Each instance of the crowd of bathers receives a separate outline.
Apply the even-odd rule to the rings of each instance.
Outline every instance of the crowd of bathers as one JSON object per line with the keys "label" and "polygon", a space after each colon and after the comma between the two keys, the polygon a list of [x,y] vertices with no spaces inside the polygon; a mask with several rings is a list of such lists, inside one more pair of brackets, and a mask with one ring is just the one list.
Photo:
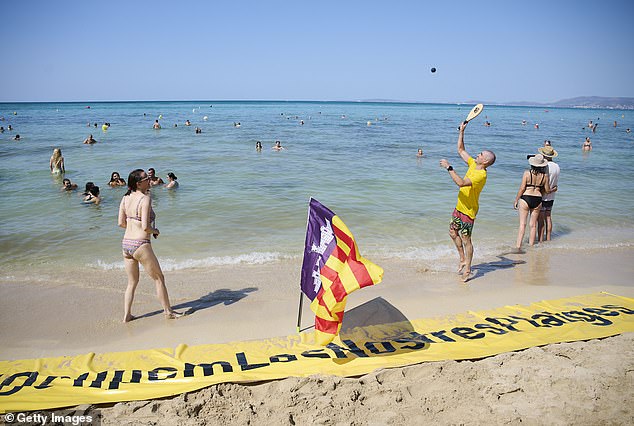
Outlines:
{"label": "crowd of bathers", "polygon": [[[166,184],[161,177],[157,176],[154,168],[148,168],[147,172],[151,187],[163,185],[166,189],[176,189],[179,185],[177,176],[172,171],[167,174],[168,181]],[[84,203],[90,203],[98,205],[101,203],[102,199],[100,192],[100,188],[91,181],[85,184],[84,192],[81,194]],[[50,170],[52,174],[61,175],[65,175],[65,161],[60,148],[55,148],[49,162]],[[118,171],[113,171],[107,185],[111,187],[123,187],[127,186],[126,180],[122,178]],[[68,178],[63,177],[61,191],[73,191],[78,189],[78,185],[74,183]],[[91,134],[83,143],[95,143],[85,141],[93,138]]]}
{"label": "crowd of bathers", "polygon": [[[147,173],[150,180],[150,186],[158,186],[162,185],[168,189],[176,189],[179,185],[177,176],[172,172],[167,173],[168,181],[167,185],[160,176],[157,176],[154,168],[149,168]],[[100,188],[91,181],[90,181],[85,184],[84,192],[81,194],[84,203],[92,203],[99,205],[102,200],[100,193]],[[126,180],[121,177],[119,172],[113,171],[110,179],[107,185],[111,187],[123,187],[127,186]],[[74,183],[68,178],[63,178],[61,190],[64,191],[73,191],[78,189],[78,185]]]}

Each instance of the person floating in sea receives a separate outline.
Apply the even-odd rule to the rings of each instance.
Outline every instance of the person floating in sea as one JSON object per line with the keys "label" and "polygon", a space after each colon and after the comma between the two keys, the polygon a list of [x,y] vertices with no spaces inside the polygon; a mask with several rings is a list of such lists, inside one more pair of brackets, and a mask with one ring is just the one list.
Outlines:
{"label": "person floating in sea", "polygon": [[148,170],[147,174],[149,178],[150,187],[151,186],[161,185],[165,183],[164,182],[160,177],[156,175],[155,170],[154,168],[148,168]]}
{"label": "person floating in sea", "polygon": [[72,183],[70,179],[66,178],[64,178],[62,182],[62,185],[61,190],[64,191],[69,191],[76,190],[78,187],[78,185],[74,183]]}
{"label": "person floating in sea", "polygon": [[119,172],[114,171],[113,173],[112,171],[110,182],[109,180],[108,185],[112,187],[125,186],[126,184],[125,180],[121,178]]}
{"label": "person floating in sea", "polygon": [[82,142],[85,144],[93,144],[97,142],[93,137],[93,135],[91,134]]}
{"label": "person floating in sea", "polygon": [[153,129],[161,129],[161,126],[158,119],[156,120],[155,121],[153,125]]}
{"label": "person floating in sea", "polygon": [[160,232],[155,223],[156,217],[151,205],[149,176],[141,169],[136,169],[130,173],[127,181],[128,191],[121,200],[118,217],[118,226],[126,230],[122,242],[122,251],[127,278],[127,286],[124,299],[124,313],[123,322],[128,322],[135,319],[131,312],[132,305],[136,288],[139,282],[139,264],[143,265],[144,269],[155,283],[157,295],[167,319],[174,319],[184,315],[173,310],[170,303],[164,276],[157,258],[152,249],[150,237],[158,238]]}
{"label": "person floating in sea", "polygon": [[458,273],[462,273],[462,279],[465,283],[473,277],[471,267],[473,256],[472,232],[474,223],[479,207],[479,196],[486,183],[487,175],[487,168],[494,164],[496,157],[492,151],[485,150],[477,154],[476,158],[471,157],[465,149],[464,134],[468,122],[460,124],[457,146],[457,152],[463,160],[469,167],[467,172],[462,179],[446,159],[440,160],[440,166],[446,169],[455,184],[459,187],[458,200],[451,219],[449,230],[449,234],[459,254],[459,264]]}
{"label": "person floating in sea", "polygon": [[259,141],[256,141],[255,148],[257,152],[261,152],[262,150],[262,145],[261,141],[257,140]]}
{"label": "person floating in sea", "polygon": [[582,146],[582,151],[591,151],[592,149],[592,145],[591,141],[589,137],[586,137],[586,138]]}
{"label": "person floating in sea", "polygon": [[281,143],[278,139],[276,142],[275,140],[275,144],[272,148],[273,150],[280,151],[286,149],[285,147],[281,146]]}
{"label": "person floating in sea", "polygon": [[177,180],[178,179],[176,175],[172,172],[167,173],[168,182],[165,186],[165,188],[170,189],[175,189],[179,187],[179,184]]}
{"label": "person floating in sea", "polygon": [[91,189],[94,185],[94,183],[90,181],[85,184],[85,189],[83,193],[79,195],[86,197],[89,193],[90,195],[90,187]]}
{"label": "person floating in sea", "polygon": [[422,158],[424,154],[423,155],[423,151],[422,148],[419,148],[417,152],[417,158]]}
{"label": "person floating in sea", "polygon": [[94,185],[88,190],[88,193],[83,200],[84,203],[94,203],[95,205],[99,205],[102,200],[100,196],[100,190],[98,186]]}

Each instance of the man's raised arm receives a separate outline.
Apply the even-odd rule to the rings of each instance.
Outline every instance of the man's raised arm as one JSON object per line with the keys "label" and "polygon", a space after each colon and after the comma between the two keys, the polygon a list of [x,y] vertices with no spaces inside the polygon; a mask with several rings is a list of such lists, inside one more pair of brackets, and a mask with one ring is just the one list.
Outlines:
{"label": "man's raised arm", "polygon": [[457,149],[458,153],[465,163],[468,163],[468,158],[469,160],[470,155],[466,152],[464,144],[464,132],[468,122],[464,121],[466,122],[461,123],[459,127],[459,135],[457,145]]}

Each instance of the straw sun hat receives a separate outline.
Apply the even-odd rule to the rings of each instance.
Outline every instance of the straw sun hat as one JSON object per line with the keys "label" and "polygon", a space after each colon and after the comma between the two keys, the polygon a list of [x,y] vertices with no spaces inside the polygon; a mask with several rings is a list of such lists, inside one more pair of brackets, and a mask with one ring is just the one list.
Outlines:
{"label": "straw sun hat", "polygon": [[547,165],[548,161],[546,160],[542,154],[536,154],[535,156],[528,159],[528,161],[531,166],[538,167],[543,167]]}
{"label": "straw sun hat", "polygon": [[546,146],[544,147],[538,148],[538,151],[545,156],[548,157],[552,158],[557,156],[558,154],[556,150],[555,150],[550,146]]}

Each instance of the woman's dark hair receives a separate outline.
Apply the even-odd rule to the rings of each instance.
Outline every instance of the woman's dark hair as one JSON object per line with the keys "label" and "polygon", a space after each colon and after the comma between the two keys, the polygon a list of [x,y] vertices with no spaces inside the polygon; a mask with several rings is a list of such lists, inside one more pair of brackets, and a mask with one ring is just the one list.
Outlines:
{"label": "woman's dark hair", "polygon": [[94,185],[89,189],[89,193],[93,195],[94,196],[98,196],[100,191],[98,186],[94,186]]}
{"label": "woman's dark hair", "polygon": [[531,164],[531,171],[535,173],[543,173],[543,174],[547,173],[547,166],[540,167],[532,166]]}
{"label": "woman's dark hair", "polygon": [[133,192],[137,190],[137,186],[139,181],[143,180],[142,176],[146,172],[142,169],[135,169],[129,174],[127,182],[128,190],[125,195],[129,195]]}
{"label": "woman's dark hair", "polygon": [[120,173],[119,173],[115,171],[116,172],[112,172],[110,181],[108,182],[111,183],[116,180],[114,178],[115,173],[117,175],[119,175],[119,180],[120,178]]}
{"label": "woman's dark hair", "polygon": [[171,172],[167,174],[168,177],[174,180],[175,180],[179,179],[175,176],[175,174]]}
{"label": "woman's dark hair", "polygon": [[87,182],[85,186],[85,190],[83,194],[84,196],[89,194],[90,193],[90,189],[94,186],[94,183],[92,182]]}

